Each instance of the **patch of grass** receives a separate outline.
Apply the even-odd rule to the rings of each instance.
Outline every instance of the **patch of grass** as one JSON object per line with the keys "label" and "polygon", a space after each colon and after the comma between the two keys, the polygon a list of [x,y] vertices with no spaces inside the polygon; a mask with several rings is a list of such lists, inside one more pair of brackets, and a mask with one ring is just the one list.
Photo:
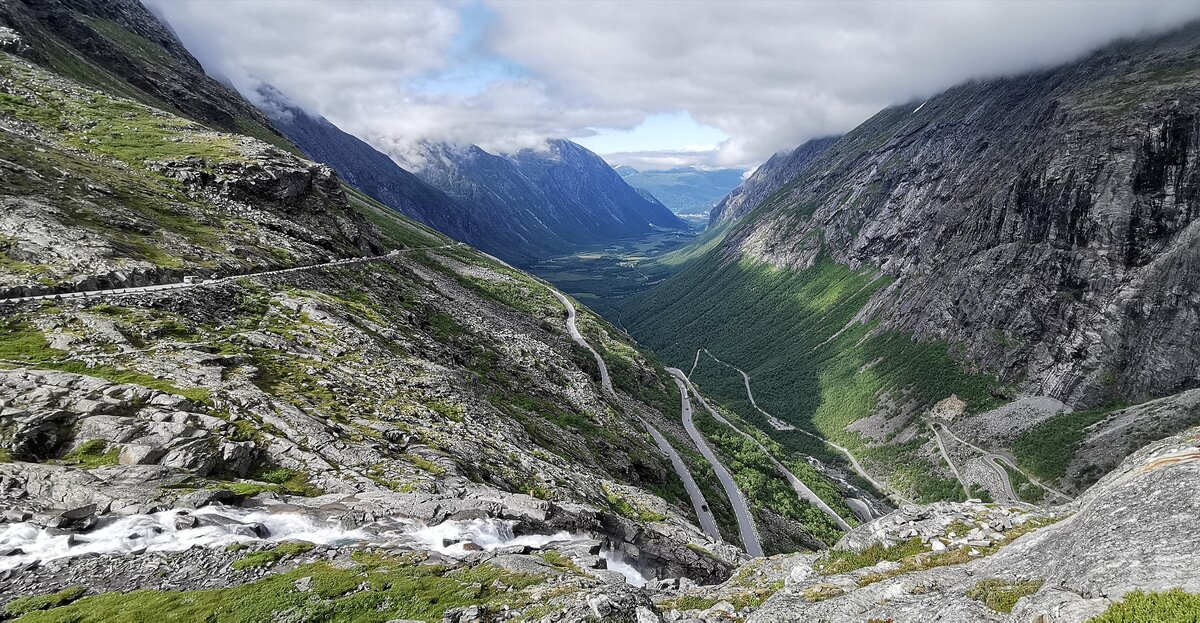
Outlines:
{"label": "patch of grass", "polygon": [[0,359],[19,361],[34,369],[48,369],[101,378],[114,383],[139,385],[167,393],[183,396],[195,402],[211,404],[211,392],[206,388],[181,388],[167,380],[136,371],[104,365],[89,366],[83,362],[66,359],[67,353],[50,347],[42,332],[23,318],[15,317],[0,321]]}
{"label": "patch of grass", "polygon": [[845,594],[845,590],[839,586],[831,584],[820,583],[805,587],[801,593],[803,598],[807,601],[813,603],[827,600]]}
{"label": "patch of grass", "polygon": [[264,550],[248,554],[233,563],[231,567],[236,570],[254,569],[269,566],[285,558],[309,552],[315,547],[312,543],[302,541],[283,542],[272,549]]}
{"label": "patch of grass", "polygon": [[[536,602],[528,589],[544,582],[544,576],[515,573],[485,564],[474,567],[421,564],[418,557],[394,557],[362,552],[354,554],[355,565],[335,567],[323,562],[302,565],[289,572],[270,576],[254,582],[222,589],[191,591],[147,590],[91,596],[51,610],[30,613],[18,620],[24,623],[141,623],[148,621],[251,623],[285,619],[303,621],[352,621],[356,623],[380,623],[397,618],[439,622],[446,610],[477,604],[492,612],[499,612],[504,606],[523,607]],[[310,592],[299,591],[294,584],[298,579],[311,577]]]}
{"label": "patch of grass", "polygon": [[119,449],[115,447],[109,450],[107,441],[100,439],[93,439],[82,444],[77,448],[63,457],[62,462],[88,469],[90,469],[118,464]]}
{"label": "patch of grass", "polygon": [[757,585],[746,592],[740,593],[729,598],[729,602],[738,609],[755,608],[760,606],[776,593],[783,589],[786,584],[782,581],[774,581]]}
{"label": "patch of grass", "polygon": [[1101,615],[1090,619],[1087,623],[1200,623],[1200,595],[1185,592],[1179,588],[1163,592],[1150,592],[1134,591],[1125,595],[1121,601],[1113,604]]}
{"label": "patch of grass", "polygon": [[667,517],[666,515],[638,506],[625,499],[605,485],[602,485],[602,489],[609,504],[612,509],[619,514],[627,518],[644,522],[659,522],[664,521]]}
{"label": "patch of grass", "polygon": [[1010,582],[1001,579],[991,578],[980,581],[972,588],[965,593],[967,597],[983,602],[987,607],[998,612],[1011,613],[1017,602],[1023,597],[1037,593],[1044,581],[1040,579],[1025,581]]}
{"label": "patch of grass", "polygon": [[267,487],[246,483],[231,483],[227,488],[236,493],[252,495],[261,491],[279,491],[307,497],[314,497],[324,494],[322,490],[311,483],[308,474],[299,471],[277,466],[265,468],[252,475],[252,479],[273,484],[277,487]]}
{"label": "patch of grass", "polygon": [[251,354],[258,371],[253,380],[254,384],[267,393],[285,400],[300,409],[327,417],[335,422],[350,423],[351,415],[345,396],[340,396],[329,388],[317,382],[318,378],[306,372],[309,367],[320,367],[325,364],[263,349],[254,349]]}
{"label": "patch of grass", "polygon": [[543,559],[555,567],[566,570],[576,575],[585,576],[586,574],[570,557],[566,556],[555,550],[546,550],[537,554]]}
{"label": "patch of grass", "polygon": [[1022,434],[1014,441],[1011,449],[1019,467],[1040,479],[1053,480],[1062,476],[1084,436],[1084,429],[1105,418],[1108,414],[1125,406],[1119,402],[1099,408],[1061,414],[1043,421]]}
{"label": "patch of grass", "polygon": [[76,586],[67,588],[52,594],[20,597],[12,600],[5,605],[5,613],[11,616],[20,616],[32,612],[59,607],[70,603],[82,597],[87,592],[85,588]]}
{"label": "patch of grass", "polygon": [[919,538],[912,538],[895,545],[887,546],[877,543],[857,552],[848,550],[829,550],[822,560],[818,561],[814,568],[823,575],[832,575],[872,566],[880,562],[888,561],[895,562],[927,551],[926,547]]}
{"label": "patch of grass", "polygon": [[440,476],[446,473],[446,469],[440,465],[434,462],[424,458],[418,455],[409,453],[404,455],[407,460],[419,468],[435,476]]}
{"label": "patch of grass", "polygon": [[716,598],[696,596],[694,595],[683,595],[671,600],[667,600],[659,604],[660,609],[674,609],[682,611],[693,610],[705,610],[710,608],[718,602]]}

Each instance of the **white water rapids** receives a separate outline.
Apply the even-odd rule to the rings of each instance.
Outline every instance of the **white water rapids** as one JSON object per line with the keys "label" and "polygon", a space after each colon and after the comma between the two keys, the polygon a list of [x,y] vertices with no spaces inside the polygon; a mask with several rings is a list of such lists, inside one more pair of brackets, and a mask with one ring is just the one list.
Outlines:
{"label": "white water rapids", "polygon": [[[323,521],[307,514],[210,506],[192,511],[174,510],[127,516],[110,516],[103,518],[97,527],[83,534],[48,529],[26,522],[0,525],[0,554],[0,571],[17,568],[32,562],[43,562],[86,555],[152,552],[180,552],[195,547],[224,547],[234,543],[301,541],[334,546],[365,544],[383,547],[396,546],[433,551],[453,558],[469,554],[468,543],[487,551],[513,546],[543,547],[549,544],[581,540],[589,537],[564,531],[546,535],[513,535],[513,521],[491,519],[453,520],[430,526],[417,522],[398,520],[384,527],[374,523],[370,528],[345,529],[330,521]],[[646,578],[625,560],[621,552],[606,549],[602,554],[610,570],[620,573],[632,586],[645,586]],[[187,527],[189,516],[198,519],[197,527]],[[252,524],[260,524],[266,530],[263,537]]]}
{"label": "white water rapids", "polygon": [[[369,531],[361,528],[351,530],[300,513],[254,511],[225,507],[207,507],[193,511],[171,510],[104,520],[93,530],[80,534],[49,530],[30,523],[17,523],[0,526],[0,551],[13,550],[6,556],[0,556],[0,571],[15,568],[34,561],[40,562],[91,554],[124,554],[140,552],[178,552],[194,547],[223,547],[232,543],[269,542],[300,540],[323,545],[371,544],[380,546],[397,545],[433,551],[452,557],[467,554],[466,543],[470,542],[486,551],[511,546],[542,547],[550,543],[571,541],[584,538],[564,531],[548,535],[513,535],[512,522],[492,519],[449,521],[433,526],[412,522],[397,522],[397,528]],[[204,525],[193,527],[176,526],[186,514],[199,518]],[[266,536],[258,536],[250,524],[259,523],[266,529]]]}
{"label": "white water rapids", "polygon": [[607,569],[619,573],[625,577],[627,583],[636,587],[641,587],[645,586],[648,580],[639,570],[625,560],[623,553],[619,550],[606,549],[601,553],[606,562]]}

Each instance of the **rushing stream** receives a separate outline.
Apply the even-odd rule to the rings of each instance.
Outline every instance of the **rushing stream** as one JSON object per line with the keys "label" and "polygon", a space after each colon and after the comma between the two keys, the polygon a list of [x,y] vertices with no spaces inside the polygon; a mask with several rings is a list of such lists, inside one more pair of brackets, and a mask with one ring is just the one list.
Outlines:
{"label": "rushing stream", "polygon": [[583,537],[564,532],[547,535],[513,535],[512,522],[490,519],[444,522],[434,526],[402,521],[394,522],[396,527],[345,529],[330,521],[323,521],[305,514],[286,512],[279,513],[214,506],[193,511],[171,510],[150,514],[102,518],[97,527],[83,534],[49,529],[29,523],[14,523],[0,527],[0,549],[9,553],[0,558],[0,570],[11,569],[33,561],[46,561],[83,555],[183,551],[193,547],[220,547],[237,542],[301,540],[323,545],[343,545],[362,544],[403,546],[434,551],[451,557],[467,554],[466,543],[472,543],[486,551],[511,546],[541,547],[550,543],[572,541]]}
{"label": "rushing stream", "polygon": [[[563,531],[552,534],[514,535],[513,522],[495,519],[453,520],[430,526],[417,522],[399,520],[352,529],[341,528],[336,522],[322,520],[307,514],[211,506],[192,511],[176,509],[149,514],[103,517],[95,528],[83,533],[51,529],[26,522],[0,525],[0,554],[0,572],[30,563],[99,554],[133,554],[145,552],[181,552],[193,547],[224,547],[232,543],[305,541],[321,545],[342,546],[358,544],[426,550],[452,557],[461,557],[473,550],[491,551],[512,546],[544,547],[552,543],[563,543],[585,539],[590,536]],[[618,552],[606,549],[602,554],[610,570],[620,573],[633,586],[643,586],[648,580]]]}

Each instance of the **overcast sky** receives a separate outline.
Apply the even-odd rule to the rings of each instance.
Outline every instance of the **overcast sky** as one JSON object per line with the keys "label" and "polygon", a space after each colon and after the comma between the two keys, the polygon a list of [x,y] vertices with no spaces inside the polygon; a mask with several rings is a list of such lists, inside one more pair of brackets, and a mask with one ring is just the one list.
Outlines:
{"label": "overcast sky", "polygon": [[1163,30],[1200,16],[1200,3],[1193,0],[1023,1],[736,2],[456,2],[369,0],[142,0],[162,14],[211,73],[225,77],[248,96],[260,81],[272,84],[305,108],[395,155],[419,139],[478,144],[493,152],[535,145],[546,138],[571,138],[606,156],[610,163],[655,168],[687,165],[748,168],[807,139],[847,131],[884,106],[925,97],[967,79],[1008,74],[1074,59],[1114,38]]}

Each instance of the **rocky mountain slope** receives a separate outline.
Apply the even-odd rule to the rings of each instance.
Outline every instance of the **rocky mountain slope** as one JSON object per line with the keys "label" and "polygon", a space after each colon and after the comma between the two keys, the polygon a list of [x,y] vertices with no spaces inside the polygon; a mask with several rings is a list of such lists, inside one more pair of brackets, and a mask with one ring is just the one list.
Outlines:
{"label": "rocky mountain slope", "polygon": [[[923,101],[888,108],[811,157],[785,184],[777,179],[756,193],[753,176],[716,215],[743,214],[713,250],[624,310],[632,333],[676,365],[689,362],[701,347],[749,372],[763,408],[805,430],[857,450],[874,472],[918,499],[963,498],[976,481],[957,483],[955,453],[990,463],[983,453],[997,451],[1024,471],[1014,476],[1077,490],[1088,485],[1138,445],[1196,423],[1195,410],[1181,405],[1135,435],[1102,435],[1109,426],[1125,431],[1136,417],[1115,417],[1115,408],[1192,389],[1198,381],[1196,240],[1200,189],[1197,77],[1200,73],[1200,26],[1193,23],[1167,35],[1114,43],[1074,63],[1026,75],[965,84]],[[702,364],[697,383],[733,404],[745,397],[739,378]],[[1079,455],[1083,438],[1121,440],[1103,453],[1103,467],[1082,468],[1091,458]],[[789,446],[837,461],[826,448],[791,430],[771,433]],[[1045,397],[1017,419],[995,409],[1020,396]],[[940,412],[966,444],[935,433],[927,414]],[[739,412],[770,430],[768,422],[745,403]],[[999,437],[985,420],[1013,422]]]}
{"label": "rocky mountain slope", "polygon": [[650,193],[677,214],[705,213],[742,182],[742,171],[735,169],[721,169],[707,170],[691,167],[663,170],[641,171],[629,166],[619,166],[614,168],[628,184],[636,188],[644,190]]}
{"label": "rocky mountain slope", "polygon": [[[44,616],[111,621],[112,611],[169,613],[189,621],[196,611],[226,608],[233,620],[422,619],[524,618],[630,615],[655,608],[638,586],[653,581],[665,591],[725,580],[742,559],[728,498],[683,429],[677,387],[653,358],[587,309],[580,308],[575,323],[606,369],[569,334],[562,304],[548,285],[414,222],[345,185],[332,170],[251,137],[229,133],[119,95],[135,85],[101,91],[42,66],[21,32],[0,29],[0,280],[0,574],[6,615],[39,619],[43,608],[106,592]],[[820,546],[837,538],[818,521],[793,511],[760,528],[764,543]],[[704,535],[677,469],[693,476],[723,538]],[[530,180],[565,185],[556,167],[530,155],[520,162]],[[738,590],[760,602],[770,592],[746,585]],[[181,283],[186,275],[201,282],[163,290],[145,286]],[[68,4],[78,17],[91,5]],[[166,592],[118,594],[136,588]]]}
{"label": "rocky mountain slope", "polygon": [[808,141],[791,152],[776,154],[761,165],[744,181],[726,195],[710,210],[709,225],[716,225],[739,219],[780,191],[804,169],[809,163],[826,149],[838,141],[838,137],[827,137]]}
{"label": "rocky mountain slope", "polygon": [[632,188],[598,156],[569,141],[551,140],[540,150],[527,149],[510,155],[493,155],[476,146],[461,147],[432,143],[422,144],[419,157],[409,154],[409,168],[421,179],[475,210],[475,218],[504,231],[505,240],[516,239],[519,243],[503,245],[489,242],[481,248],[494,249],[498,256],[520,264],[532,259],[567,253],[580,246],[641,235],[660,229],[686,229],[686,225],[663,205]]}
{"label": "rocky mountain slope", "polygon": [[827,556],[808,557],[793,568],[786,586],[747,619],[752,622],[875,620],[1010,621],[1179,621],[1195,616],[1200,579],[1189,562],[1197,545],[1196,499],[1191,490],[1200,474],[1199,430],[1191,429],[1136,452],[1073,503],[1046,511],[957,503],[907,508],[850,532]]}
{"label": "rocky mountain slope", "polygon": [[232,90],[211,78],[171,32],[140,3],[102,0],[72,0],[68,2],[43,2],[28,0],[3,0],[0,4],[0,24],[21,34],[28,57],[62,75],[113,94],[176,113],[217,130],[253,136],[281,147],[287,144],[262,113]]}
{"label": "rocky mountain slope", "polygon": [[525,258],[521,251],[528,242],[515,232],[504,214],[489,213],[457,201],[402,168],[389,157],[358,138],[346,133],[322,117],[315,117],[291,103],[284,94],[268,86],[262,86],[256,95],[260,106],[270,118],[275,127],[300,148],[307,157],[332,167],[341,178],[364,193],[387,206],[456,239],[514,261]]}

